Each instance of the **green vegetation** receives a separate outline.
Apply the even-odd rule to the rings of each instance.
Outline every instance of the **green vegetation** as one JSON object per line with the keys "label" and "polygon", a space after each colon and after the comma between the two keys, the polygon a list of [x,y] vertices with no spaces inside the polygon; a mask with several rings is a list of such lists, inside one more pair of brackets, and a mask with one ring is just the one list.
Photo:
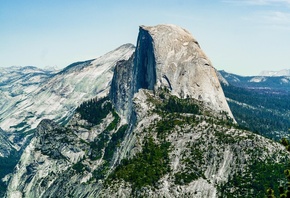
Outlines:
{"label": "green vegetation", "polygon": [[[120,118],[116,112],[114,110],[112,113],[114,117],[114,119],[101,134],[98,135],[96,139],[92,142],[90,142],[91,152],[90,156],[89,156],[91,160],[97,160],[101,158],[102,156],[102,151],[107,145],[110,138],[110,131],[114,130],[117,126],[120,120]],[[113,148],[109,148],[109,150],[105,149],[107,150],[106,156],[106,160],[109,160],[110,156],[114,154],[112,153],[115,151],[110,150]],[[112,147],[112,144],[114,143],[111,143],[110,147]],[[119,132],[118,135],[120,135]]]}
{"label": "green vegetation", "polygon": [[175,184],[181,185],[185,185],[199,178],[205,178],[204,174],[205,170],[203,165],[205,164],[204,161],[204,152],[201,148],[203,141],[200,141],[196,142],[187,142],[186,148],[188,148],[188,150],[186,150],[181,154],[182,158],[181,162],[184,166],[182,169],[182,171],[178,172],[174,175],[175,179]]}
{"label": "green vegetation", "polygon": [[[181,126],[185,124],[191,124],[189,125],[195,124],[198,122],[195,118],[195,115],[199,115],[201,112],[197,101],[191,98],[181,99],[176,96],[171,95],[166,88],[159,88],[158,93],[159,98],[157,99],[147,94],[147,101],[156,106],[153,112],[158,114],[163,118],[156,123],[153,123],[150,130],[154,129],[157,133],[157,137],[164,140],[167,136],[173,130],[175,126]],[[193,115],[184,115],[185,114],[191,114]]]}
{"label": "green vegetation", "polygon": [[226,133],[223,131],[216,130],[214,133],[215,136],[219,144],[235,144],[243,140],[253,140],[255,136],[250,134],[249,134],[246,136],[233,136],[233,134],[227,133]]}
{"label": "green vegetation", "polygon": [[98,100],[97,98],[87,101],[81,104],[76,110],[76,112],[80,114],[82,119],[86,120],[91,123],[95,125],[97,125],[101,123],[102,119],[103,119],[113,110],[112,105],[108,97],[104,97],[104,98]]}
{"label": "green vegetation", "polygon": [[181,99],[175,96],[171,95],[170,95],[168,99],[165,99],[163,105],[162,105],[159,107],[161,111],[162,110],[171,113],[186,113],[199,114],[199,106],[197,105],[195,100],[191,98]]}
{"label": "green vegetation", "polygon": [[199,102],[194,99],[189,97],[184,99],[179,98],[176,96],[170,94],[168,89],[166,88],[159,88],[158,90],[158,94],[159,98],[157,99],[154,98],[149,95],[146,96],[148,96],[147,101],[150,102],[156,106],[156,108],[155,112],[160,113],[160,112],[173,113],[183,113],[200,114],[200,111],[198,103]]}
{"label": "green vegetation", "polygon": [[101,158],[102,156],[102,150],[105,146],[107,143],[109,139],[109,136],[108,131],[106,131],[102,132],[102,133],[98,135],[97,139],[94,140],[96,141],[90,142],[91,153],[89,157],[92,160],[97,160]]}
{"label": "green vegetation", "polygon": [[[50,157],[50,158],[57,159],[62,159],[67,160],[67,158],[62,154],[60,149],[62,145],[69,144],[73,144],[74,140],[78,137],[77,136],[71,129],[66,127],[62,127],[58,125],[58,126],[48,131],[45,131],[45,133],[41,133],[38,138],[40,138],[42,143],[34,149],[41,151],[41,153]],[[57,135],[58,139],[55,139]]]}
{"label": "green vegetation", "polygon": [[165,139],[168,134],[173,130],[175,126],[180,126],[184,124],[184,121],[181,119],[179,118],[181,117],[175,114],[171,114],[167,117],[157,122],[155,126],[156,126],[157,136],[158,138]]}
{"label": "green vegetation", "polygon": [[[226,184],[219,187],[219,192],[221,192],[221,197],[233,197],[234,193],[238,197],[253,197],[260,198],[258,197],[264,198],[265,196],[266,189],[270,187],[277,192],[279,185],[281,175],[284,171],[287,165],[283,164],[279,164],[268,161],[264,162],[260,161],[255,161],[249,168],[249,169],[244,172],[238,172],[231,176]],[[249,189],[253,189],[250,192]],[[235,191],[233,192],[233,188]]]}
{"label": "green vegetation", "polygon": [[120,119],[119,115],[114,111],[112,111],[112,112],[114,119],[105,130],[106,131],[111,131],[115,129],[116,129],[118,122],[119,124]]}
{"label": "green vegetation", "polygon": [[[287,183],[285,181],[284,183],[281,187],[280,185],[279,188],[274,188],[277,186],[278,182],[274,183],[277,185],[273,186],[269,186],[269,187],[266,192],[267,192],[267,197],[270,198],[275,198],[275,193],[279,192],[280,196],[280,198],[289,198],[290,196],[290,168],[288,165],[287,170],[285,167],[284,172],[284,173],[287,179]],[[286,138],[282,138],[281,143],[283,145],[286,147],[287,151],[290,151],[290,146],[289,142]],[[272,174],[269,176],[273,176]],[[285,184],[286,183],[286,186]]]}
{"label": "green vegetation", "polygon": [[93,179],[94,177],[97,181],[101,179],[104,179],[109,169],[109,165],[108,162],[106,162],[103,164],[95,170],[93,172]]}
{"label": "green vegetation", "polygon": [[102,179],[104,179],[109,169],[110,162],[116,149],[122,141],[126,132],[128,125],[124,125],[119,128],[118,131],[113,134],[110,140],[109,139],[109,129],[115,129],[115,125],[119,122],[116,123],[116,120],[119,120],[119,116],[115,113],[115,118],[106,129],[105,131],[98,136],[99,140],[90,143],[91,151],[90,159],[92,160],[96,160],[101,158],[102,156],[102,149],[105,148],[103,159],[105,162],[99,167],[95,170],[93,172],[93,178],[97,180]]}
{"label": "green vegetation", "polygon": [[171,143],[164,142],[159,145],[155,143],[152,137],[149,137],[145,142],[141,153],[136,154],[136,156],[131,159],[123,159],[121,163],[110,176],[109,179],[110,180],[122,179],[132,184],[134,190],[140,189],[146,186],[150,186],[154,187],[161,178],[163,176],[170,171],[169,163],[168,150]]}
{"label": "green vegetation", "polygon": [[[128,125],[121,126],[114,134],[114,131],[118,126],[120,119],[119,115],[115,112],[110,101],[108,97],[100,99],[93,99],[82,104],[77,108],[76,112],[80,114],[82,119],[86,120],[93,125],[99,125],[102,121],[108,114],[112,113],[114,119],[105,129],[105,130],[98,135],[93,142],[87,142],[83,140],[79,140],[83,143],[90,146],[90,150],[88,156],[90,160],[98,160],[103,157],[104,163],[99,167],[93,171],[93,180],[104,179],[109,169],[110,162],[117,147],[119,146],[123,139]],[[79,162],[72,166],[74,167],[72,168],[78,172],[82,172],[85,168],[81,162]]]}
{"label": "green vegetation", "polygon": [[[22,122],[18,124],[13,126],[10,126],[10,128],[13,128],[18,129],[23,127],[29,124],[25,123],[27,122]],[[29,128],[27,127],[29,126],[25,127],[25,128]]]}
{"label": "green vegetation", "polygon": [[200,175],[194,172],[189,173],[187,172],[179,172],[174,175],[175,177],[175,184],[182,185],[186,185],[193,181],[198,179],[199,177],[200,179]]}
{"label": "green vegetation", "polygon": [[81,161],[78,162],[71,167],[78,173],[83,173],[83,172],[85,169],[85,167]]}
{"label": "green vegetation", "polygon": [[104,155],[103,159],[107,161],[111,160],[116,149],[123,140],[124,138],[125,133],[128,127],[128,125],[124,125],[120,127],[117,132],[113,134],[106,148],[105,149]]}
{"label": "green vegetation", "polygon": [[[235,118],[239,125],[250,129],[250,130],[269,138],[279,141],[283,137],[289,135],[288,129],[290,128],[290,111],[289,93],[278,94],[274,92],[273,93],[269,91],[268,92],[248,89],[237,87],[231,85],[229,86],[222,86],[226,97],[238,102],[240,103],[238,104],[229,100],[229,105],[232,112]],[[246,104],[248,105],[241,105],[241,103]]]}

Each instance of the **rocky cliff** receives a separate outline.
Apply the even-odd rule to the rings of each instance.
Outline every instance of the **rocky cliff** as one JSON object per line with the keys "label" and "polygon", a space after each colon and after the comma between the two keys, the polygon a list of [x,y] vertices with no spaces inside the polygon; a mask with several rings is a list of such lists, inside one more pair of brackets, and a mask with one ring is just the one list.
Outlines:
{"label": "rocky cliff", "polygon": [[146,26],[140,26],[136,49],[129,62],[126,61],[119,63],[113,82],[111,97],[116,108],[121,114],[125,113],[127,118],[131,115],[131,111],[127,109],[132,106],[130,102],[139,89],[146,89],[156,91],[160,88],[166,87],[172,95],[175,95],[180,98],[194,98],[203,102],[215,112],[225,112],[233,119],[234,119],[226,101],[214,67],[201,49],[198,43],[189,32],[175,25],[159,25],[154,27]]}
{"label": "rocky cliff", "polygon": [[133,81],[134,85],[134,92],[137,92],[141,88],[152,90],[156,90],[160,87],[166,87],[170,90],[171,94],[178,96],[180,98],[194,98],[203,101],[215,111],[225,111],[232,117],[231,111],[228,106],[214,68],[209,60],[201,49],[198,43],[189,32],[175,25],[160,25],[152,27],[146,26],[141,26],[137,42],[134,72],[134,77]]}
{"label": "rocky cliff", "polygon": [[[141,26],[134,55],[126,60],[117,62],[109,94],[86,101],[79,106],[66,126],[62,127],[49,120],[44,120],[38,125],[36,134],[24,152],[9,182],[6,197],[170,197],[264,197],[266,187],[272,185],[277,189],[278,175],[282,175],[286,162],[289,158],[288,153],[282,145],[247,131],[239,129],[232,117],[213,67],[200,48],[198,44],[186,30],[173,25],[161,25],[152,27]],[[269,171],[275,175],[269,178]]]}

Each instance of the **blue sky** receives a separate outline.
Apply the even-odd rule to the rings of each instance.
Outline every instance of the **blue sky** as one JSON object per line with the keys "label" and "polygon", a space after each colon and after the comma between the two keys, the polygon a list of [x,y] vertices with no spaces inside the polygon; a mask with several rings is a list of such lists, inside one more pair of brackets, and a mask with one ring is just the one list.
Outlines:
{"label": "blue sky", "polygon": [[149,0],[145,1],[133,0],[114,1],[110,0],[44,0],[0,0],[0,68],[15,65],[33,65],[39,67],[55,66],[62,68],[74,62],[95,58],[126,43],[136,43],[139,25],[176,24],[188,30],[199,42],[201,46],[216,68],[243,75],[254,75],[263,70],[278,70],[290,67],[290,0],[203,0]]}

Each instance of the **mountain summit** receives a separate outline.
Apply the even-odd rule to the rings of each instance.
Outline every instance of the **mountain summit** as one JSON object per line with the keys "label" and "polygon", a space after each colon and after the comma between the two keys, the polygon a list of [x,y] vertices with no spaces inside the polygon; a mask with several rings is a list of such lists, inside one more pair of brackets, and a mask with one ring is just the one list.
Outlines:
{"label": "mountain summit", "polygon": [[[237,197],[264,197],[265,190],[261,183],[269,186],[277,183],[277,177],[269,178],[268,174],[278,175],[285,168],[283,164],[288,158],[286,149],[281,145],[245,130],[239,129],[232,116],[217,77],[216,71],[200,48],[198,43],[185,29],[172,25],[160,25],[152,27],[141,26],[135,51],[124,59],[119,59],[109,68],[114,68],[113,76],[102,83],[110,86],[109,93],[88,100],[79,105],[64,127],[49,119],[44,119],[39,123],[34,137],[23,153],[8,183],[6,197],[131,197],[232,197],[233,193]],[[96,67],[95,73],[100,73]],[[71,67],[64,70],[69,72]],[[79,75],[84,71],[79,70]]]}
{"label": "mountain summit", "polygon": [[[136,50],[129,62],[123,62],[123,64],[130,65],[127,73],[117,74],[121,76],[115,78],[122,82],[119,85],[120,88],[124,83],[121,79],[125,75],[124,81],[130,79],[126,88],[132,91],[126,94],[124,100],[127,101],[127,96],[133,98],[134,94],[140,89],[146,89],[156,91],[160,88],[166,87],[171,93],[179,98],[194,98],[202,102],[216,112],[226,112],[233,120],[233,117],[227,103],[217,76],[216,71],[209,60],[201,49],[198,43],[189,32],[184,29],[174,25],[159,25],[155,26],[140,26]],[[118,109],[122,109],[122,112],[129,112],[123,103],[122,107],[118,108],[122,103],[119,98],[119,102],[115,105]],[[116,88],[118,83],[113,82],[114,86],[112,95],[116,94]],[[128,92],[123,89],[122,93]],[[129,103],[128,108],[132,106]],[[133,72],[130,71],[132,67]]]}
{"label": "mountain summit", "polygon": [[[138,38],[135,63],[135,74],[141,76],[136,78],[136,88],[145,88],[152,89],[154,83],[154,89],[161,87],[167,87],[172,93],[180,98],[185,98],[189,97],[204,101],[208,106],[217,111],[224,111],[232,116],[232,115],[226,101],[215,70],[210,61],[201,49],[198,43],[189,32],[184,29],[174,25],[160,25],[156,26],[141,26]],[[146,82],[151,82],[146,86]],[[144,71],[146,75],[142,75]]]}

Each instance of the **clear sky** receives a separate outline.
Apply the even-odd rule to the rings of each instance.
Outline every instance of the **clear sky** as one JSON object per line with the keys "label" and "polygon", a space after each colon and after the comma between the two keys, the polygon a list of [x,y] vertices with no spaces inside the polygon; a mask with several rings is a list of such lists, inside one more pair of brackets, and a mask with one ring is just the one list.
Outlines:
{"label": "clear sky", "polygon": [[22,66],[31,65],[39,67],[55,66],[62,68],[74,62],[95,58],[126,43],[136,43],[139,25],[176,24],[190,31],[199,43],[216,68],[243,75],[255,75],[264,70],[273,70],[290,69],[290,0],[151,0],[142,1],[138,0],[44,0],[0,0],[0,67],[18,65]]}

